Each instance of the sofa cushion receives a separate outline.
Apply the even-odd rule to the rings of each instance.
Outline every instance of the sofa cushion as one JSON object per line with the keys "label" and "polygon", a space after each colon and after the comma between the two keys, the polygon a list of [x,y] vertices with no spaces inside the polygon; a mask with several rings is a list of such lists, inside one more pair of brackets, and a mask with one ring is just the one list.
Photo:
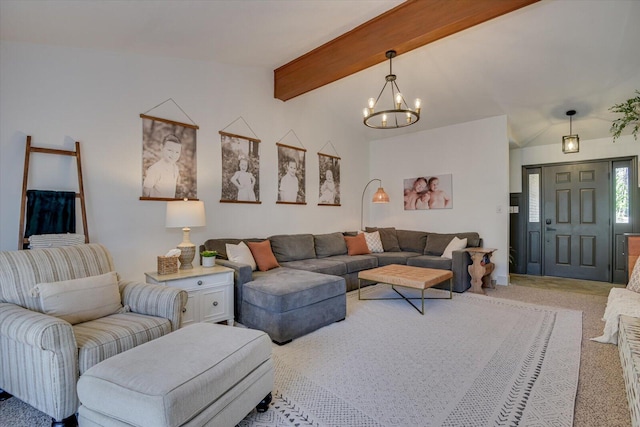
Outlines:
{"label": "sofa cushion", "polygon": [[62,281],[104,274],[115,270],[111,255],[105,247],[99,244],[88,244],[45,249],[10,251],[0,251],[0,302],[9,302],[34,311],[43,312],[39,298],[33,298],[30,292],[37,283]]}
{"label": "sofa cushion", "polygon": [[254,280],[245,284],[243,300],[248,303],[273,312],[281,313],[314,304],[336,296],[343,295],[346,291],[345,281],[341,277],[288,268],[280,268],[266,273],[254,273]]}
{"label": "sofa cushion", "polygon": [[316,257],[318,258],[322,258],[335,255],[342,255],[347,253],[347,247],[342,233],[338,232],[333,233],[317,235],[314,235],[314,241]]}
{"label": "sofa cushion", "polygon": [[478,247],[480,240],[478,233],[474,232],[466,232],[464,233],[443,234],[439,233],[429,233],[424,251],[424,255],[430,255],[441,256],[449,243],[456,236],[460,239],[467,238],[467,247]]}
{"label": "sofa cushion", "polygon": [[279,267],[279,265],[272,251],[271,245],[269,240],[266,240],[262,242],[249,242],[247,243],[255,261],[257,266],[260,271],[267,271],[274,268]]}
{"label": "sofa cushion", "polygon": [[376,253],[370,255],[376,257],[378,261],[378,267],[393,264],[399,264],[406,265],[408,259],[413,257],[420,256],[420,253],[412,252],[386,252],[382,253]]}
{"label": "sofa cushion", "polygon": [[347,268],[344,262],[339,261],[328,258],[317,258],[315,259],[300,260],[281,263],[282,267],[292,268],[300,270],[310,271],[319,273],[335,275],[341,276],[347,273]]}
{"label": "sofa cushion", "polygon": [[117,276],[116,272],[110,272],[105,274],[70,280],[39,284],[34,287],[32,295],[40,298],[43,313],[60,318],[72,324],[89,321],[113,314],[122,308]]}
{"label": "sofa cushion", "polygon": [[452,268],[452,258],[444,258],[440,256],[422,255],[407,259],[407,265],[428,268],[451,270]]}
{"label": "sofa cushion", "polygon": [[366,227],[365,232],[373,232],[378,231],[380,232],[380,236],[385,252],[399,252],[401,251],[398,240],[396,230],[394,227],[382,228],[376,228]]}
{"label": "sofa cushion", "polygon": [[104,360],[144,343],[160,337],[171,332],[171,323],[168,319],[132,313],[124,313],[112,315],[91,321],[77,324],[73,326],[74,333],[78,350],[78,359],[79,371],[81,375],[88,369]]}
{"label": "sofa cushion", "polygon": [[360,255],[369,254],[370,252],[365,239],[364,234],[359,234],[355,236],[343,236],[346,243],[348,251],[348,255],[352,256],[356,255]]}
{"label": "sofa cushion", "polygon": [[396,230],[396,233],[400,249],[403,251],[423,253],[426,245],[427,237],[429,233],[421,231],[405,230]]}
{"label": "sofa cushion", "polygon": [[374,268],[378,267],[378,262],[376,257],[371,255],[357,255],[353,256],[347,255],[339,255],[328,258],[328,260],[343,262],[346,266],[346,273],[352,273]]}
{"label": "sofa cushion", "polygon": [[294,261],[303,259],[316,258],[314,243],[314,236],[311,234],[293,234],[291,235],[277,235],[269,237],[271,243],[271,247],[276,258],[280,262]]}

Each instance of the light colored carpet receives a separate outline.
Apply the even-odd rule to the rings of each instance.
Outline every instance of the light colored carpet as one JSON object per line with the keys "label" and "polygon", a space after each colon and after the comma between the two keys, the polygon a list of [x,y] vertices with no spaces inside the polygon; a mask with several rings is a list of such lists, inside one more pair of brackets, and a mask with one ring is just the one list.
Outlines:
{"label": "light colored carpet", "polygon": [[[571,426],[578,378],[582,324],[580,312],[534,305],[470,294],[454,295],[454,299],[431,300],[425,303],[425,316],[421,315],[404,301],[359,301],[355,292],[348,295],[348,313],[345,321],[333,324],[282,347],[273,347],[276,366],[276,382],[272,412],[264,416],[253,415],[241,423],[242,427],[295,425],[334,426],[482,426],[489,425],[520,426]],[[362,290],[369,296],[394,296],[389,286],[379,285]],[[449,292],[431,291],[432,295],[447,296]]]}
{"label": "light colored carpet", "polygon": [[[597,296],[511,285],[512,286],[497,286],[495,290],[487,290],[488,296],[517,300],[537,304],[566,308],[583,311],[582,357],[580,363],[580,370],[574,422],[574,427],[627,427],[631,426],[621,368],[616,346],[596,343],[587,339],[601,334],[605,323],[601,321],[606,302],[606,296]],[[0,427],[49,427],[50,418],[13,397],[5,402],[0,402]],[[256,419],[256,413],[252,414],[254,426],[272,425],[278,409],[272,407],[266,414],[260,414],[261,419]],[[368,355],[349,353],[349,357],[364,358]],[[287,406],[296,409],[292,403],[283,402],[281,409]],[[406,307],[400,307],[420,315],[405,303]],[[311,425],[303,422],[299,425]],[[455,299],[459,294],[454,294]]]}

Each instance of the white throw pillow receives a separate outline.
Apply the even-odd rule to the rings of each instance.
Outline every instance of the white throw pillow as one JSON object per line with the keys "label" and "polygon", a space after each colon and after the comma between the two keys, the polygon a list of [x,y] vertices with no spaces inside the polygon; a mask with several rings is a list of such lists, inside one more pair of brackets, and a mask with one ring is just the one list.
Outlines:
{"label": "white throw pillow", "polygon": [[253,271],[257,270],[257,266],[254,258],[248,246],[244,242],[240,242],[240,243],[236,245],[230,244],[225,244],[227,255],[229,261],[250,265]]}
{"label": "white throw pillow", "polygon": [[640,293],[640,260],[639,258],[636,262],[631,275],[628,283],[626,289],[632,291]]}
{"label": "white throw pillow", "polygon": [[454,237],[449,243],[445,249],[441,257],[451,259],[452,257],[452,252],[456,250],[460,250],[466,248],[467,244],[467,238],[461,239]]}
{"label": "white throw pillow", "polygon": [[119,291],[117,275],[114,271],[101,275],[49,283],[41,283],[35,286],[31,292],[34,297],[40,297],[43,313],[60,318],[72,324],[81,323],[114,314],[123,308]]}
{"label": "white throw pillow", "polygon": [[366,242],[370,252],[373,253],[380,253],[385,252],[381,240],[380,235],[378,230],[374,232],[364,232]]}

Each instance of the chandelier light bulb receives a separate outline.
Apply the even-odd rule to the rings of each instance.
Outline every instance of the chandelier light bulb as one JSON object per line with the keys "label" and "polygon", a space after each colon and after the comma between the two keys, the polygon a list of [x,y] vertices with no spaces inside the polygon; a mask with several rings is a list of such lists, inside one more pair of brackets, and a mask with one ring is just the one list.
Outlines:
{"label": "chandelier light bulb", "polygon": [[401,109],[401,105],[403,98],[401,93],[398,93],[395,98],[395,105],[397,110]]}
{"label": "chandelier light bulb", "polygon": [[375,98],[369,98],[368,101],[368,105],[369,109],[373,109],[375,105]]}
{"label": "chandelier light bulb", "polygon": [[406,114],[406,118],[407,124],[410,124],[411,122],[411,114],[407,112]]}
{"label": "chandelier light bulb", "polygon": [[414,105],[415,105],[415,110],[418,114],[420,113],[421,105],[421,100],[420,98],[416,98]]}
{"label": "chandelier light bulb", "polygon": [[370,109],[366,107],[363,110],[363,114],[365,119],[369,116],[370,112]]}
{"label": "chandelier light bulb", "polygon": [[388,115],[384,114],[382,116],[382,122],[381,120],[382,127],[386,127],[387,125],[387,116]]}

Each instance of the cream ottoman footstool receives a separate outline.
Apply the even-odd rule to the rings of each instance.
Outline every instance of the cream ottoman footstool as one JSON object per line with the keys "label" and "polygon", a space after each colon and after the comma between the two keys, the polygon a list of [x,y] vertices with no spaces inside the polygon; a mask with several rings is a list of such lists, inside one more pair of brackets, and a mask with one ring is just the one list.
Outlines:
{"label": "cream ottoman footstool", "polygon": [[86,371],[78,381],[78,396],[81,403],[78,413],[78,420],[81,427],[104,426],[148,426],[152,427],[197,426],[235,426],[255,407],[260,404],[259,410],[265,410],[271,398],[270,394],[273,387],[274,371],[271,355],[271,341],[268,335],[260,331],[206,323],[196,323],[105,360]]}

